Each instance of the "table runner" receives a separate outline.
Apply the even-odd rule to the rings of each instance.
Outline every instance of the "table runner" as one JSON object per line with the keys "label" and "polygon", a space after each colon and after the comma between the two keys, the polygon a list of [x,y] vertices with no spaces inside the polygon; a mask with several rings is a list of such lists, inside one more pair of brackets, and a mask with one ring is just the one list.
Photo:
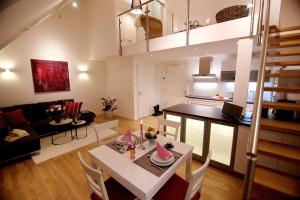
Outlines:
{"label": "table runner", "polygon": [[172,152],[175,158],[175,159],[174,163],[168,166],[157,166],[160,168],[164,170],[165,171],[162,171],[156,167],[153,166],[148,163],[151,163],[150,158],[148,155],[151,155],[155,150],[156,152],[156,148],[155,148],[133,162],[148,171],[155,175],[159,177],[173,165],[173,164],[183,155],[179,153],[172,150],[169,151]]}

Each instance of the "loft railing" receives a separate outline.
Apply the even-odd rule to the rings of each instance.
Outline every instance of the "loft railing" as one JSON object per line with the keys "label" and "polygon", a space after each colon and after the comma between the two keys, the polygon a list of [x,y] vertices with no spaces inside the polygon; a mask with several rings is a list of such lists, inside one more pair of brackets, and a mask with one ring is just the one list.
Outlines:
{"label": "loft railing", "polygon": [[[263,35],[263,41],[261,49],[260,65],[257,83],[256,91],[256,96],[254,106],[253,115],[250,133],[247,149],[247,167],[244,180],[243,196],[243,200],[250,200],[251,198],[252,187],[254,178],[255,169],[257,158],[257,149],[259,136],[260,126],[261,113],[263,98],[263,92],[265,72],[268,40],[270,11],[271,0],[267,0],[264,26]],[[260,9],[263,10],[264,2],[261,2],[262,7],[261,5]],[[262,27],[261,20],[259,20],[260,22],[259,26]],[[262,20],[262,15],[261,18]]]}
{"label": "loft railing", "polygon": [[[123,45],[121,44],[126,44],[126,42],[132,43],[131,39],[124,39],[128,33],[126,33],[126,30],[122,30],[121,24],[125,22],[122,22],[121,18],[133,10],[138,9],[145,8],[147,9],[144,9],[143,13],[146,17],[145,39],[146,47],[146,52],[149,52],[149,38],[150,40],[149,33],[149,15],[150,11],[149,6],[151,3],[156,2],[160,4],[164,8],[165,4],[158,0],[150,0],[145,2],[138,6],[129,9],[117,15],[118,19],[119,27],[119,55],[123,55]],[[185,26],[181,26],[180,30],[174,30],[173,22],[173,12],[172,15],[172,29],[171,34],[183,31],[187,32],[186,33],[186,46],[190,45],[189,43],[190,39],[191,21],[191,11],[192,13],[191,6],[193,9],[193,3],[194,3],[198,0],[182,0],[182,5],[178,6],[186,8],[186,17]],[[256,0],[250,0],[252,4],[252,6],[249,11],[250,13],[251,18],[250,25],[250,36],[253,37],[254,35],[255,14],[256,4]],[[205,25],[204,26],[211,24],[208,22],[203,24]],[[260,11],[261,9],[261,4],[260,6]],[[133,40],[137,40],[138,39],[133,39]],[[262,1],[264,0],[259,0]],[[259,20],[261,19],[260,17]],[[166,33],[169,34],[171,33]],[[129,40],[127,41],[124,40]]]}

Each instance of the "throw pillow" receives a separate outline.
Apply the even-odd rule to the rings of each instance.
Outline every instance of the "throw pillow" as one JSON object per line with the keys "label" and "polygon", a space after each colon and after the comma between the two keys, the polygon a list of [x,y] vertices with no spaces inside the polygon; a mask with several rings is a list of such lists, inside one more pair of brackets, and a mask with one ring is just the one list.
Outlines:
{"label": "throw pillow", "polygon": [[74,116],[80,113],[81,108],[82,104],[82,102],[66,102],[65,109],[65,115],[72,116]]}
{"label": "throw pillow", "polygon": [[7,133],[8,131],[8,124],[6,120],[4,118],[1,112],[0,113],[0,134]]}
{"label": "throw pillow", "polygon": [[3,115],[7,122],[8,122],[9,126],[11,126],[13,128],[18,127],[22,125],[26,125],[29,124],[25,117],[24,116],[24,115],[21,109],[19,109],[14,111],[8,112],[4,112]]}

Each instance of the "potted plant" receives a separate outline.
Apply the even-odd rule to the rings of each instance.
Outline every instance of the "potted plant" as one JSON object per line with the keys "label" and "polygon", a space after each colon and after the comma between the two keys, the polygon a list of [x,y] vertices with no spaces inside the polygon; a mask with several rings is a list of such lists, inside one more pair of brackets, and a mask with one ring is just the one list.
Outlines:
{"label": "potted plant", "polygon": [[104,98],[105,97],[101,98],[102,104],[102,109],[104,116],[105,119],[112,119],[113,117],[113,111],[117,110],[119,105],[118,104],[118,100],[115,98],[111,99],[110,97]]}
{"label": "potted plant", "polygon": [[65,107],[59,104],[57,105],[52,105],[45,111],[48,113],[52,120],[55,120],[56,123],[60,123],[63,116],[63,115],[65,108]]}
{"label": "potted plant", "polygon": [[155,132],[155,129],[151,127],[148,127],[146,134],[145,132],[145,137],[148,141],[149,139],[149,144],[152,145],[156,144],[155,143],[155,141],[157,137],[157,132]]}

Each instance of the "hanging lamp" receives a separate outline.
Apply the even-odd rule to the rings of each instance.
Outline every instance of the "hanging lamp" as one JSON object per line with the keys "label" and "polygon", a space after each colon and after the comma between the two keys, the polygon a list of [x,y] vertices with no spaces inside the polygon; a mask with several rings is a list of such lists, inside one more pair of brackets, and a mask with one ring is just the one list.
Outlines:
{"label": "hanging lamp", "polygon": [[[134,8],[141,5],[141,0],[132,0],[131,7],[132,8]],[[131,11],[131,13],[138,15],[142,14],[143,13],[142,8],[143,7],[138,7],[140,8],[137,8]]]}

